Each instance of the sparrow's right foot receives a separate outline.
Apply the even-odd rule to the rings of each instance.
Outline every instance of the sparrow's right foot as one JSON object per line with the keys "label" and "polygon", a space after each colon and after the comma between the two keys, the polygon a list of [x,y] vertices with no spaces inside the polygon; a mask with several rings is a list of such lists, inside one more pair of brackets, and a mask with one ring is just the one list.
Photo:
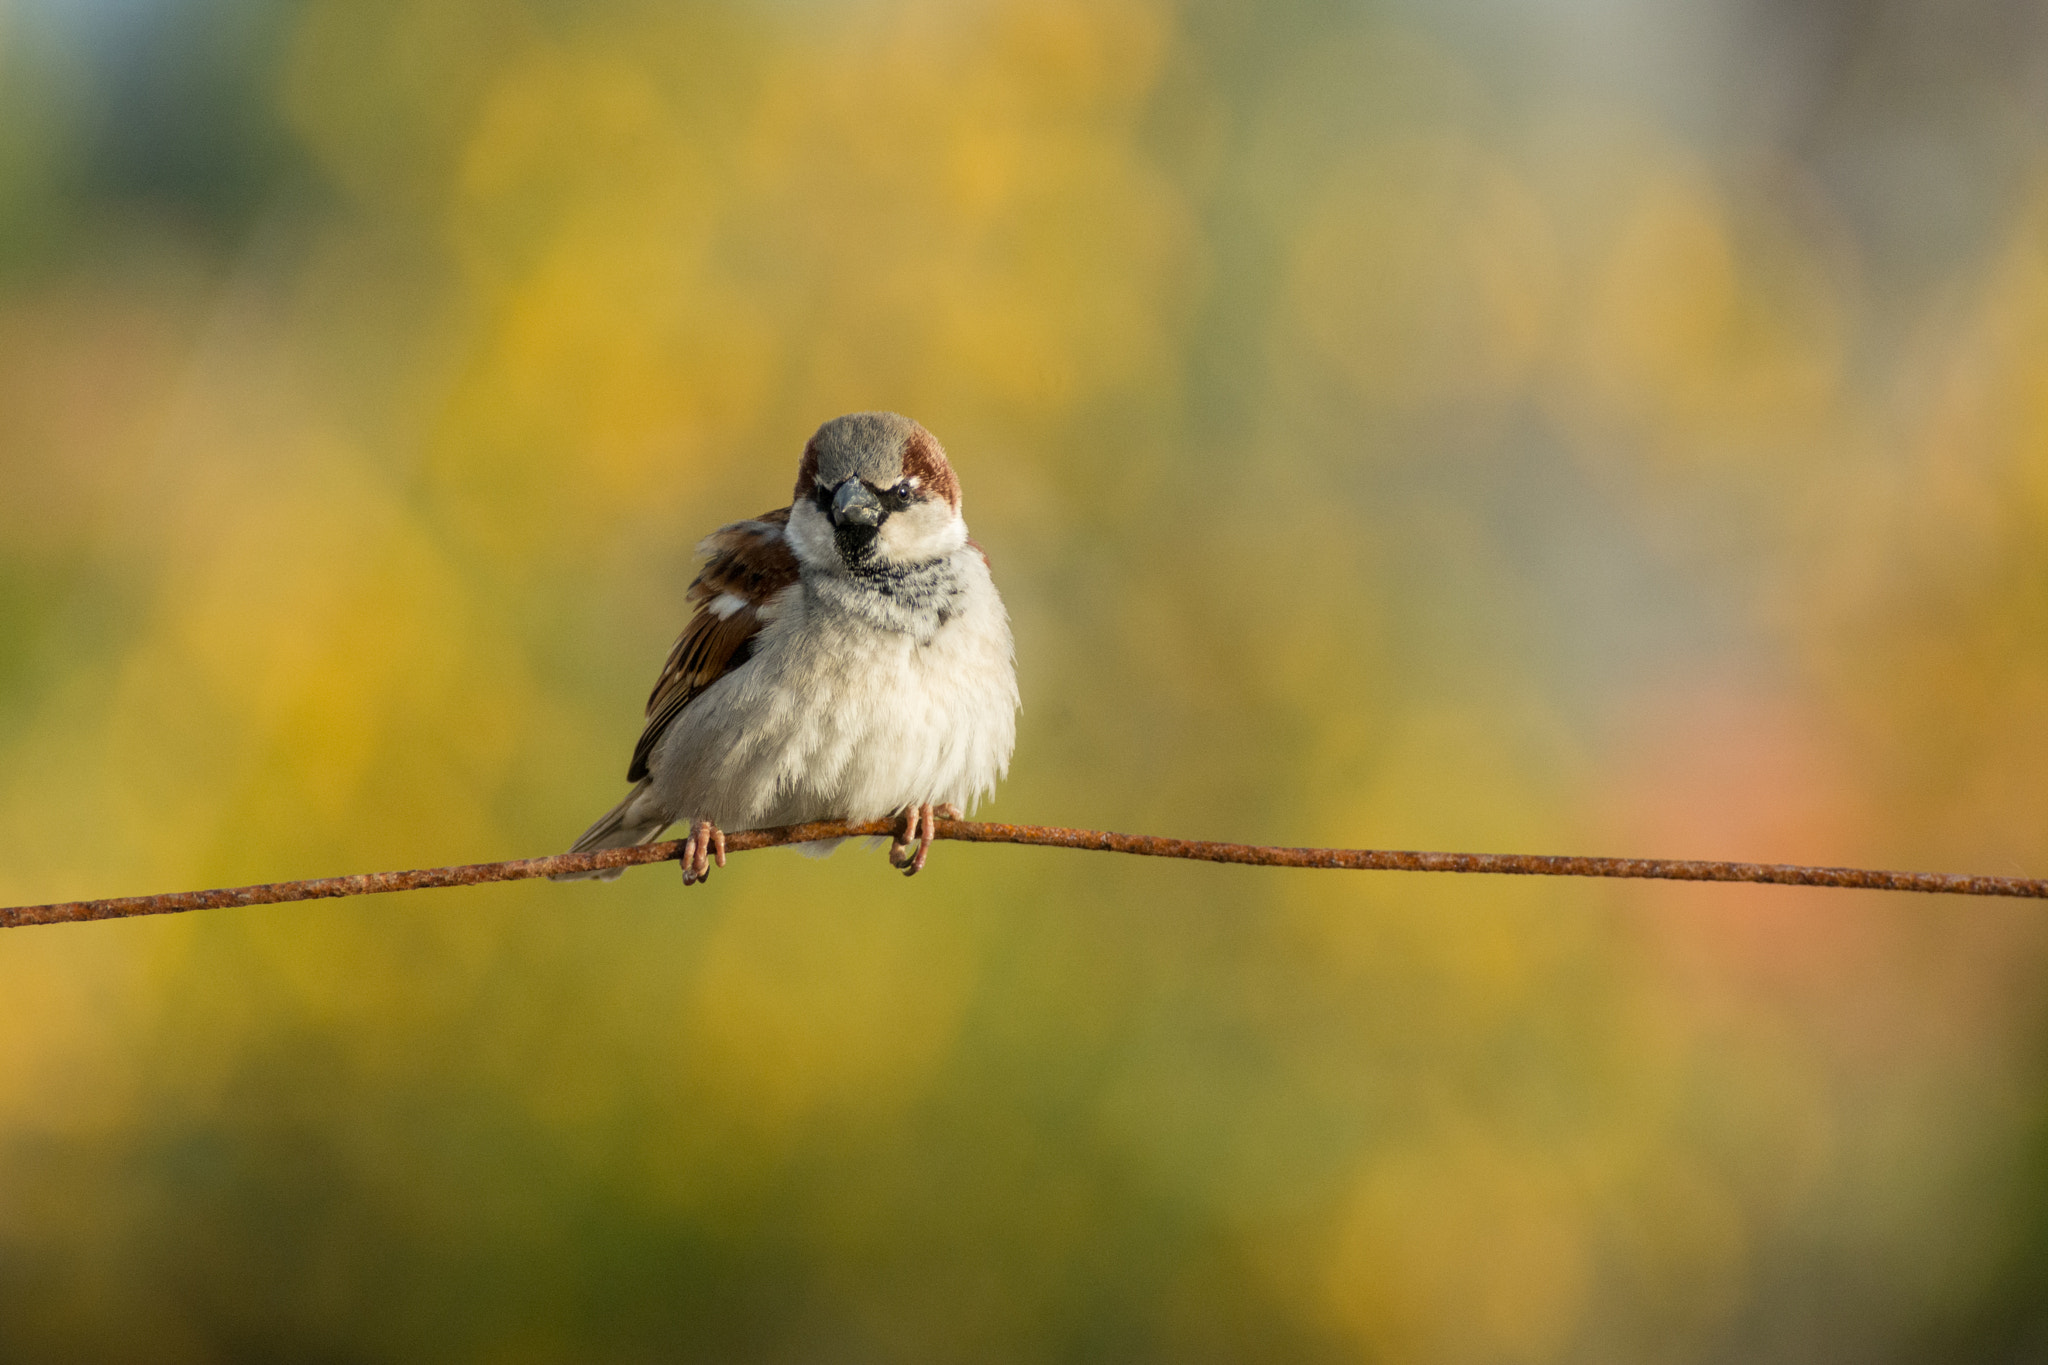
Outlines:
{"label": "sparrow's right foot", "polygon": [[707,881],[713,857],[718,867],[723,868],[726,864],[726,835],[708,820],[698,820],[693,826],[680,855],[683,881],[686,886]]}
{"label": "sparrow's right foot", "polygon": [[911,806],[902,813],[902,827],[893,833],[887,859],[891,866],[900,869],[905,868],[911,859],[920,823],[920,806]]}
{"label": "sparrow's right foot", "polygon": [[908,876],[914,875],[924,867],[930,846],[935,837],[935,809],[930,803],[909,807],[904,813],[904,827],[893,836],[889,857],[890,863]]}

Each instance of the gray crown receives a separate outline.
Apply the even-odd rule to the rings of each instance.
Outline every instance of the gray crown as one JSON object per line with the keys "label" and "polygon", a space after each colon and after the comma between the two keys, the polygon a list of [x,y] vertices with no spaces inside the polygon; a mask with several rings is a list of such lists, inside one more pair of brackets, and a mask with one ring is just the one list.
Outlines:
{"label": "gray crown", "polygon": [[904,477],[904,454],[910,440],[922,430],[917,422],[892,412],[865,412],[841,416],[823,424],[811,440],[808,453],[815,457],[815,482],[833,488],[853,475],[876,487],[888,487]]}

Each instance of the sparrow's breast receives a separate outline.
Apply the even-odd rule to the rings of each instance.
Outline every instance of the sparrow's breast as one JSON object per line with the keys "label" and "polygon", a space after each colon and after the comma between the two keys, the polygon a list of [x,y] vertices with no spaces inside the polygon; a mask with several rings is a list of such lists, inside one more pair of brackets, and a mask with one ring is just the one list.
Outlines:
{"label": "sparrow's breast", "polygon": [[657,780],[671,789],[679,817],[709,818],[732,830],[831,817],[872,820],[928,800],[969,806],[998,782],[1012,753],[1018,700],[1008,617],[980,556],[970,551],[948,559],[943,581],[928,574],[894,595],[843,578],[796,588],[760,638],[751,663],[693,704],[664,744]]}

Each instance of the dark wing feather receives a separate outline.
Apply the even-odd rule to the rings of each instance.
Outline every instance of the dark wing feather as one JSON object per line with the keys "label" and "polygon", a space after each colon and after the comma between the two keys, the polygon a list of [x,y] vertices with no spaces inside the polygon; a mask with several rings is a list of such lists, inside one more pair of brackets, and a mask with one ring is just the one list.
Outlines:
{"label": "dark wing feather", "polygon": [[627,779],[635,782],[647,775],[649,756],[668,726],[690,701],[751,657],[754,638],[766,623],[763,612],[771,600],[800,579],[799,565],[784,535],[790,509],[784,508],[723,527],[705,539],[698,548],[709,559],[686,594],[698,609],[671,652],[646,706],[648,720],[632,756]]}

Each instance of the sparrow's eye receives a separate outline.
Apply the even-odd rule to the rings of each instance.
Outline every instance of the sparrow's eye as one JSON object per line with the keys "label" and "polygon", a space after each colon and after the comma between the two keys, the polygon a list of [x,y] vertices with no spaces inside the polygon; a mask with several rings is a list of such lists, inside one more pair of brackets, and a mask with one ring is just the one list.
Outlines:
{"label": "sparrow's eye", "polygon": [[822,483],[816,483],[812,495],[814,503],[821,512],[830,512],[833,496],[833,490]]}
{"label": "sparrow's eye", "polygon": [[900,511],[909,506],[915,497],[916,488],[909,480],[903,480],[891,488],[881,492],[880,497],[885,507],[891,512]]}

